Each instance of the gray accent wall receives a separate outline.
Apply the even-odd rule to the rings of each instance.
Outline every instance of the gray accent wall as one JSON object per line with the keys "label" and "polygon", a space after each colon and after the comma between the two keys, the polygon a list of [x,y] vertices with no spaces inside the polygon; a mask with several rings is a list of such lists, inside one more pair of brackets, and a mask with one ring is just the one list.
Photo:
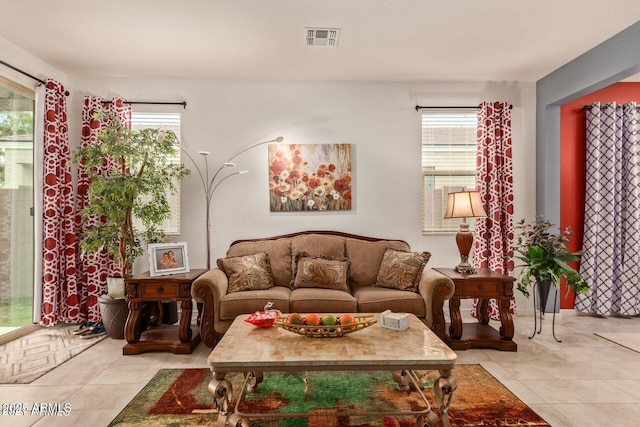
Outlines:
{"label": "gray accent wall", "polygon": [[611,85],[640,72],[640,21],[626,29],[536,82],[536,210],[538,214],[544,214],[552,223],[559,224],[560,212],[560,105]]}

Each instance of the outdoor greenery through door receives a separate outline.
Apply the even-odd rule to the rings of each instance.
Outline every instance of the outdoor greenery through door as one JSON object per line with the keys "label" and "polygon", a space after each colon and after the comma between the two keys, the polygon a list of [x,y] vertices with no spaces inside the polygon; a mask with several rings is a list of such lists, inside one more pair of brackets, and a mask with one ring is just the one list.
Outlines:
{"label": "outdoor greenery through door", "polygon": [[34,127],[34,94],[31,90],[0,80],[0,335],[8,333],[25,326],[32,324],[33,310],[34,266],[34,187],[33,183]]}

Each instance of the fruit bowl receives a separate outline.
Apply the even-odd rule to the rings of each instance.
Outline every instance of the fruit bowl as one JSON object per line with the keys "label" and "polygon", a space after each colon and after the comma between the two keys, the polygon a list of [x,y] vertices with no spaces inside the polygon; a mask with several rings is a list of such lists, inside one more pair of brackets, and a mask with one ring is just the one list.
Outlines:
{"label": "fruit bowl", "polygon": [[326,325],[310,325],[290,323],[288,317],[296,314],[280,315],[275,321],[273,325],[288,331],[312,338],[329,338],[340,337],[350,333],[358,331],[377,323],[377,320],[371,315],[353,315],[354,322],[346,324]]}

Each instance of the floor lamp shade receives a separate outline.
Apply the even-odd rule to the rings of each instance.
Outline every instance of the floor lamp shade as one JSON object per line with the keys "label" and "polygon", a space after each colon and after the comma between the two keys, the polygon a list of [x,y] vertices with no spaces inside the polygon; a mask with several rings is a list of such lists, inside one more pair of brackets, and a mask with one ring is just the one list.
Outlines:
{"label": "floor lamp shade", "polygon": [[455,271],[464,274],[472,274],[476,272],[468,261],[469,254],[471,250],[473,242],[473,234],[469,230],[469,225],[466,221],[466,218],[487,217],[478,191],[461,191],[459,192],[453,192],[448,194],[447,207],[445,212],[444,219],[462,218],[463,220],[460,225],[460,229],[456,235],[456,241],[461,257],[461,261],[459,265],[455,267]]}

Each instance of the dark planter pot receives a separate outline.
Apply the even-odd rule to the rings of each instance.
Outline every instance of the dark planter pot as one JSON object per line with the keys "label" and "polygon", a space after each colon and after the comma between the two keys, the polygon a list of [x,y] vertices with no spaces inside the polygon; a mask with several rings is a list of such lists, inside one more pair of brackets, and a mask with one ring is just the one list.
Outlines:
{"label": "dark planter pot", "polygon": [[174,324],[179,321],[178,317],[177,302],[175,301],[168,302],[163,302],[162,305],[163,309],[162,314],[162,324]]}
{"label": "dark planter pot", "polygon": [[542,281],[537,281],[537,291],[540,303],[540,311],[547,312],[547,306],[548,298],[552,288],[555,286],[554,281],[550,279]]}
{"label": "dark planter pot", "polygon": [[540,334],[542,330],[543,317],[543,313],[553,313],[552,326],[552,331],[554,339],[558,342],[563,342],[557,338],[555,334],[555,318],[557,310],[556,303],[557,305],[557,290],[554,289],[552,307],[547,311],[547,304],[549,301],[549,295],[553,286],[555,288],[555,282],[552,280],[536,280],[535,288],[539,303],[539,313],[540,327],[537,326],[537,317],[534,315],[534,332],[529,338],[533,338],[536,334]]}
{"label": "dark planter pot", "polygon": [[106,295],[101,295],[98,300],[103,324],[109,337],[115,339],[124,339],[125,326],[129,312],[128,308],[128,304],[124,298],[113,299]]}

